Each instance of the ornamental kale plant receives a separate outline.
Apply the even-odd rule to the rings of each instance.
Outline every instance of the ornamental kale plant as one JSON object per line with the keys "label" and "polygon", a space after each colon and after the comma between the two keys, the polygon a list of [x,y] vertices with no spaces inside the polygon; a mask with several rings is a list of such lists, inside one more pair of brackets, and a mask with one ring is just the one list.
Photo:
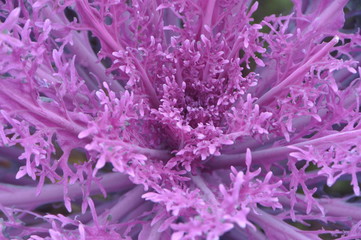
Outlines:
{"label": "ornamental kale plant", "polygon": [[262,10],[257,1],[237,0],[0,0],[0,7],[0,172],[0,239],[106,240],[135,239],[147,240],[244,239],[304,240],[309,239],[361,239],[360,183],[361,179],[361,81],[360,77],[361,43],[360,26],[361,4],[360,0],[293,0],[289,14],[269,15],[255,21]]}

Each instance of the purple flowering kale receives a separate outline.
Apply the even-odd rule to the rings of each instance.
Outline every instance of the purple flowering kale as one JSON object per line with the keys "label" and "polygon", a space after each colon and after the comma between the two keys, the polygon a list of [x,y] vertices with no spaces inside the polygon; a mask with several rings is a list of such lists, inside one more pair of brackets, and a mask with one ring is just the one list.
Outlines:
{"label": "purple flowering kale", "polygon": [[357,0],[293,0],[288,13],[261,16],[263,10],[257,1],[239,0],[0,0],[0,239],[63,240],[139,240],[253,239],[258,240],[361,239],[361,200],[360,196],[361,162],[361,1]]}

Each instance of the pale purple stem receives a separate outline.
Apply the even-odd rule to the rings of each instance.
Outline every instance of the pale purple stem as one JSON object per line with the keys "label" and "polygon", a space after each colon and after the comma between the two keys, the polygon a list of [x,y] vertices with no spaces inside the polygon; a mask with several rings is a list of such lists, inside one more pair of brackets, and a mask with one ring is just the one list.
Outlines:
{"label": "pale purple stem", "polygon": [[[104,66],[100,62],[96,55],[92,51],[91,47],[82,40],[80,34],[73,30],[72,37],[73,41],[73,45],[68,47],[70,51],[76,55],[76,60],[82,62],[82,64],[86,64],[86,67],[95,75],[102,81],[108,82],[112,89],[112,90],[117,91],[123,92],[124,88],[116,81],[113,80],[105,74],[106,70]],[[51,20],[52,22],[56,22],[66,24],[66,20],[53,13],[49,7],[44,9],[45,16]],[[83,80],[87,80],[88,85],[92,86],[94,88],[97,84],[92,80],[86,78]]]}
{"label": "pale purple stem", "polygon": [[[260,163],[264,163],[271,164],[271,163],[285,159],[289,153],[295,151],[286,147],[277,147],[275,148],[271,148],[263,150],[257,151],[252,152],[252,163],[256,164]],[[231,166],[245,165],[246,153],[239,154],[223,154],[219,156],[216,156],[207,162],[207,165],[214,169],[223,168],[227,168]]]}
{"label": "pale purple stem", "polygon": [[88,70],[96,76],[97,76],[100,81],[103,82],[103,81],[108,82],[111,87],[112,90],[118,92],[124,92],[124,88],[116,81],[107,76],[105,67],[100,63],[98,58],[93,54],[92,49],[87,48],[83,45],[78,37],[74,37],[73,40],[74,45],[69,47],[73,53],[77,56],[77,61],[78,59],[82,61],[82,63],[86,63],[86,66]]}
{"label": "pale purple stem", "polygon": [[[36,70],[36,76],[42,79],[50,80],[51,82],[55,83],[60,82],[60,80],[56,78],[43,67],[45,66],[39,66]],[[29,65],[28,65],[29,67],[31,66]]]}
{"label": "pale purple stem", "polygon": [[151,210],[154,205],[154,203],[149,201],[145,201],[137,206],[134,210],[130,212],[125,216],[122,218],[122,222],[127,222],[135,219],[139,217],[145,213]]}
{"label": "pale purple stem", "polygon": [[339,41],[339,37],[337,36],[336,36],[329,42],[322,47],[321,50],[314,54],[307,62],[303,64],[284,80],[279,84],[267,92],[256,101],[256,104],[263,106],[268,104],[275,98],[279,95],[279,93],[298,80],[304,76],[310,69],[314,63],[321,59],[328,54],[331,48]]}
{"label": "pale purple stem", "polygon": [[271,230],[272,234],[274,237],[276,236],[280,239],[305,240],[318,239],[320,238],[311,238],[301,233],[295,228],[288,224],[284,222],[275,216],[269,214],[259,209],[257,210],[258,214],[257,214],[252,211],[249,213],[248,218],[256,223],[267,232]]}
{"label": "pale purple stem", "polygon": [[150,227],[149,232],[146,232],[145,236],[141,236],[141,239],[144,240],[160,240],[161,238],[161,232],[158,232],[158,230],[162,223],[162,221],[158,221],[158,222],[154,224],[154,225]]}
{"label": "pale purple stem", "polygon": [[[181,22],[179,18],[175,15],[171,9],[167,8],[162,10],[163,12],[163,26],[167,26],[171,25],[181,28]],[[164,39],[166,42],[165,46],[166,45],[170,44],[170,40],[171,38],[174,34],[173,32],[168,30],[169,31],[164,31]]]}
{"label": "pale purple stem", "polygon": [[303,35],[305,35],[311,31],[314,31],[316,34],[319,29],[323,27],[323,25],[332,19],[337,15],[337,12],[345,6],[349,0],[333,0],[328,5],[326,9],[322,11],[322,13],[312,21],[307,28],[303,31]]}
{"label": "pale purple stem", "polygon": [[[134,219],[136,219],[143,215],[145,213],[151,210],[154,204],[155,203],[149,202],[151,201],[146,201],[141,204],[136,208],[125,216],[126,217],[123,217],[121,221],[125,223],[134,221]],[[125,224],[119,228],[119,232],[122,232],[126,230],[127,226],[127,224]]]}
{"label": "pale purple stem", "polygon": [[[344,132],[340,132],[322,137],[315,139],[305,141],[285,146],[265,149],[265,150],[256,151],[252,152],[252,162],[257,164],[260,163],[267,164],[271,164],[277,161],[283,160],[287,157],[289,153],[296,151],[291,147],[303,147],[308,145],[312,145],[314,146],[323,143],[342,142],[350,140],[361,134],[361,129],[359,130],[355,130]],[[215,156],[206,164],[213,168],[227,168],[233,165],[235,166],[245,164],[246,153],[242,153],[240,154],[223,154],[219,156]]]}
{"label": "pale purple stem", "polygon": [[[360,205],[351,204],[338,199],[313,199],[316,201],[323,207],[325,212],[326,216],[343,217],[347,217],[351,218],[356,221],[360,221],[361,219],[361,210]],[[307,203],[304,202],[305,198],[304,196],[298,194],[297,196],[300,200],[294,206],[297,210],[305,212],[307,211]],[[285,197],[280,197],[279,200],[282,204],[283,205],[290,205],[290,202],[289,198]],[[319,207],[318,209],[316,205],[314,205],[312,210],[319,212]]]}
{"label": "pale purple stem", "polygon": [[247,239],[258,240],[267,240],[266,236],[261,232],[259,230],[248,226],[244,229],[240,228],[239,226],[235,226],[234,228],[225,234],[223,235],[224,239],[231,240]]}
{"label": "pale purple stem", "polygon": [[[105,27],[101,25],[101,24],[92,13],[88,6],[86,5],[84,0],[79,0],[77,5],[79,9],[85,13],[88,21],[90,21],[93,26],[97,32],[98,37],[102,39],[112,50],[114,52],[121,51],[125,51],[124,47],[117,42],[115,40]],[[149,96],[150,100],[154,107],[159,107],[159,101],[153,85],[150,80],[144,67],[135,56],[131,52],[129,54],[134,62],[134,64],[139,72],[143,82],[145,90]]]}
{"label": "pale purple stem", "polygon": [[[4,206],[12,206],[16,207],[27,206],[37,206],[48,203],[55,202],[63,201],[63,185],[48,184],[43,186],[42,190],[38,196],[36,196],[37,188],[35,187],[25,187],[13,185],[5,184],[1,184],[0,187],[1,194],[0,195],[0,204]],[[134,185],[131,183],[127,176],[117,173],[110,173],[105,175],[100,181],[100,183],[103,187],[107,193],[119,191],[127,189]],[[68,186],[68,196],[72,199],[74,199],[82,196],[82,187],[80,183],[76,183]],[[91,186],[90,193],[93,194],[97,194],[101,193],[101,191],[97,184],[93,183]]]}
{"label": "pale purple stem", "polygon": [[120,146],[127,147],[125,148],[133,149],[142,154],[144,154],[160,160],[168,160],[172,157],[171,153],[167,150],[161,150],[148,148],[137,146],[133,144],[130,144],[120,140],[113,140],[98,138],[98,140],[100,140],[105,143],[114,144]]}
{"label": "pale purple stem", "polygon": [[218,205],[218,202],[214,194],[207,186],[202,177],[198,175],[199,176],[191,176],[191,178],[194,183],[198,188],[202,190],[205,196],[206,200],[207,200],[216,205]]}
{"label": "pale purple stem", "polygon": [[212,24],[212,19],[215,6],[216,2],[216,0],[210,0],[208,1],[207,2],[207,6],[205,14],[203,18],[203,25],[208,25],[210,28]]}
{"label": "pale purple stem", "polygon": [[38,116],[43,119],[46,119],[53,123],[59,127],[68,131],[75,134],[77,136],[84,128],[74,122],[68,120],[51,111],[44,108],[41,108],[33,104],[29,104],[29,103],[23,100],[25,99],[18,95],[13,92],[9,92],[5,89],[0,88],[0,90],[5,96],[23,107],[33,114]]}
{"label": "pale purple stem", "polygon": [[[85,81],[87,87],[91,90],[97,90],[99,89],[99,85],[91,77],[87,71],[87,69],[80,65],[75,65],[77,72],[81,78]],[[115,89],[111,87],[112,91],[113,90]],[[76,60],[78,60],[77,58]],[[110,86],[110,83],[109,84]]]}
{"label": "pale purple stem", "polygon": [[111,222],[118,222],[119,219],[121,219],[129,213],[134,209],[143,203],[145,200],[141,197],[144,193],[144,191],[143,186],[139,185],[126,193],[118,200],[117,204],[116,204],[109,210],[108,215],[111,216]]}
{"label": "pale purple stem", "polygon": [[340,240],[350,240],[361,239],[361,234],[355,234],[355,235],[343,237],[337,238]]}

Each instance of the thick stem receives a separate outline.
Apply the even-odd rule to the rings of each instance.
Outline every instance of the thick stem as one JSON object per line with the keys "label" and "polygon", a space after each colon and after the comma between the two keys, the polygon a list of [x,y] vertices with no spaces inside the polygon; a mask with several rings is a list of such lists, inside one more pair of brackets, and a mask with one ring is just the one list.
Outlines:
{"label": "thick stem", "polygon": [[225,234],[223,236],[224,239],[231,240],[249,239],[256,240],[267,240],[266,236],[260,231],[251,227],[248,226],[244,229],[240,228],[239,226],[235,226],[232,230],[229,231]]}
{"label": "thick stem", "polygon": [[[5,184],[1,184],[0,187],[1,191],[0,198],[0,204],[7,206],[21,207],[22,206],[39,206],[47,203],[63,201],[63,185],[48,184],[43,186],[41,193],[36,197],[37,187],[22,187],[13,185]],[[134,184],[129,181],[128,176],[117,173],[110,173],[103,176],[102,180],[100,180],[100,184],[102,185],[106,192],[114,192],[130,188]],[[82,187],[80,183],[76,183],[68,186],[68,196],[73,199],[80,197],[82,194]],[[90,191],[91,194],[97,194],[101,193],[101,190],[96,183],[92,183]]]}
{"label": "thick stem", "polygon": [[151,210],[154,205],[154,203],[150,201],[143,201],[143,203],[139,204],[134,210],[130,212],[125,216],[121,219],[123,223],[124,222],[130,221],[136,219],[143,214]]}
{"label": "thick stem", "polygon": [[118,220],[123,218],[124,217],[134,209],[140,205],[145,201],[141,196],[145,193],[144,192],[143,186],[139,185],[133,189],[123,195],[121,199],[119,199],[118,203],[113,206],[109,211],[108,215],[111,216],[111,222],[118,222]]}
{"label": "thick stem", "polygon": [[[252,163],[255,164],[264,163],[271,164],[278,161],[285,159],[289,153],[295,151],[286,147],[277,147],[275,148],[271,148],[263,150],[257,151],[252,152]],[[207,165],[214,169],[223,168],[228,168],[231,166],[245,165],[246,153],[239,154],[223,154],[219,156],[216,156],[207,162]],[[266,160],[268,162],[262,162]]]}
{"label": "thick stem", "polygon": [[[86,64],[86,66],[89,70],[91,72],[95,75],[102,81],[108,82],[112,89],[112,90],[117,91],[123,92],[124,88],[116,81],[113,80],[105,74],[106,70],[104,66],[100,62],[96,55],[93,52],[89,44],[85,44],[85,42],[81,39],[81,35],[75,31],[73,31],[72,34],[73,45],[67,46],[70,51],[76,55],[76,60],[81,62],[82,64]],[[46,8],[42,11],[44,11],[44,15],[48,18],[53,22],[67,24],[67,20],[63,17],[57,15],[52,12],[50,8]],[[97,86],[97,83],[90,79],[85,78],[87,85],[95,89],[94,87]]]}
{"label": "thick stem", "polygon": [[151,229],[150,234],[149,232],[149,236],[147,240],[157,240],[161,239],[161,234],[162,233],[158,232],[158,230],[162,223],[160,220],[159,222],[154,225]]}
{"label": "thick stem", "polygon": [[216,2],[216,0],[211,0],[207,1],[207,6],[205,14],[203,18],[203,25],[208,25],[210,28],[212,25],[212,18]]}
{"label": "thick stem", "polygon": [[[361,130],[355,130],[344,132],[340,132],[315,139],[305,141],[298,143],[280,147],[270,148],[264,150],[256,151],[252,152],[252,163],[259,164],[259,163],[270,164],[274,162],[282,160],[287,158],[288,154],[297,151],[291,148],[294,147],[303,147],[309,145],[317,146],[318,144],[325,143],[341,142],[348,141],[353,139],[361,134]],[[221,154],[223,155],[213,157],[207,164],[213,168],[227,168],[233,165],[235,166],[245,164],[246,153],[242,153],[240,154]]]}
{"label": "thick stem", "polygon": [[[125,48],[113,38],[113,37],[107,30],[105,26],[98,21],[96,17],[92,14],[91,10],[84,0],[77,1],[77,6],[80,13],[83,13],[81,17],[85,18],[85,21],[89,22],[96,32],[97,37],[107,44],[113,52],[121,51],[125,51]],[[130,52],[129,54],[131,57],[137,70],[138,70],[143,81],[144,89],[147,93],[154,108],[155,107],[159,107],[159,101],[156,92],[148,76],[146,71],[143,66],[135,56]]]}
{"label": "thick stem", "polygon": [[213,204],[218,205],[218,202],[213,192],[209,189],[204,181],[201,176],[197,175],[199,176],[191,176],[191,178],[195,185],[201,189],[205,195],[206,199],[207,200],[208,200]]}
{"label": "thick stem", "polygon": [[[324,208],[325,214],[326,216],[341,217],[345,217],[352,218],[352,220],[356,221],[360,221],[361,219],[361,208],[357,205],[348,203],[343,201],[339,199],[313,199],[316,201]],[[295,209],[302,212],[306,212],[307,210],[307,203],[304,202],[305,198],[303,195],[297,195],[297,197],[300,201],[297,202],[294,206]],[[290,206],[290,202],[289,198],[285,197],[280,197],[279,200],[284,206]],[[318,207],[314,205],[315,206],[311,209],[314,210],[312,211],[319,212],[319,208]]]}
{"label": "thick stem", "polygon": [[320,239],[318,238],[311,238],[298,232],[297,229],[279,219],[275,216],[273,216],[263,211],[258,209],[257,211],[259,214],[252,212],[248,215],[248,218],[258,224],[264,231],[272,236],[273,236],[275,240],[277,236],[277,239],[284,239],[301,240]]}
{"label": "thick stem", "polygon": [[118,44],[110,33],[109,33],[104,25],[102,25],[94,15],[88,5],[88,1],[82,0],[78,0],[80,1],[76,1],[78,10],[81,15],[85,23],[86,22],[91,23],[91,25],[94,29],[99,38],[114,51],[123,50],[124,50],[124,48]]}
{"label": "thick stem", "polygon": [[74,122],[70,121],[47,109],[36,106],[32,103],[30,103],[26,101],[20,96],[13,92],[8,92],[6,88],[1,88],[0,86],[0,90],[1,94],[5,95],[6,97],[7,98],[23,107],[25,109],[26,109],[33,114],[38,116],[40,120],[41,119],[45,119],[53,123],[58,127],[62,129],[65,129],[76,136],[84,129],[83,127],[79,125]]}
{"label": "thick stem", "polygon": [[127,148],[136,150],[139,153],[144,154],[151,157],[161,160],[169,160],[172,156],[172,154],[167,150],[162,150],[147,148],[142,147],[132,144],[127,143],[123,141],[117,140],[112,140],[99,138],[98,140],[100,140],[104,143],[115,144],[113,145],[123,146]]}
{"label": "thick stem", "polygon": [[335,44],[339,41],[339,37],[337,36],[336,36],[329,42],[322,47],[321,50],[314,54],[307,62],[303,64],[284,80],[279,84],[267,92],[256,101],[256,104],[263,106],[268,104],[275,98],[279,95],[279,93],[295,82],[301,78],[309,71],[313,64],[321,59],[326,56]]}
{"label": "thick stem", "polygon": [[69,47],[69,48],[77,57],[77,61],[78,59],[80,60],[84,63],[86,63],[86,66],[89,72],[91,72],[97,76],[100,81],[103,81],[108,82],[111,87],[112,90],[118,92],[124,92],[124,88],[116,81],[107,76],[105,67],[100,63],[98,58],[93,54],[92,49],[90,49],[83,45],[78,36],[77,38],[76,34],[73,40],[74,45]]}
{"label": "thick stem", "polygon": [[305,36],[308,32],[313,32],[317,33],[318,32],[320,28],[324,28],[323,24],[324,26],[328,22],[333,19],[338,15],[337,12],[342,11],[343,7],[346,5],[349,0],[333,0],[328,5],[326,9],[322,11],[322,13],[311,22],[307,28],[303,31],[303,35]]}
{"label": "thick stem", "polygon": [[[151,201],[146,201],[139,205],[134,210],[130,212],[120,220],[122,221],[120,222],[125,223],[130,222],[134,222],[134,220],[134,219],[140,219],[139,221],[141,221],[140,217],[141,216],[145,213],[149,212],[152,208],[154,204],[155,203],[149,202]],[[120,226],[118,230],[119,232],[123,232],[126,231],[126,230],[128,226],[129,225],[125,224],[121,226]],[[138,221],[139,220],[135,220],[136,221]]]}

